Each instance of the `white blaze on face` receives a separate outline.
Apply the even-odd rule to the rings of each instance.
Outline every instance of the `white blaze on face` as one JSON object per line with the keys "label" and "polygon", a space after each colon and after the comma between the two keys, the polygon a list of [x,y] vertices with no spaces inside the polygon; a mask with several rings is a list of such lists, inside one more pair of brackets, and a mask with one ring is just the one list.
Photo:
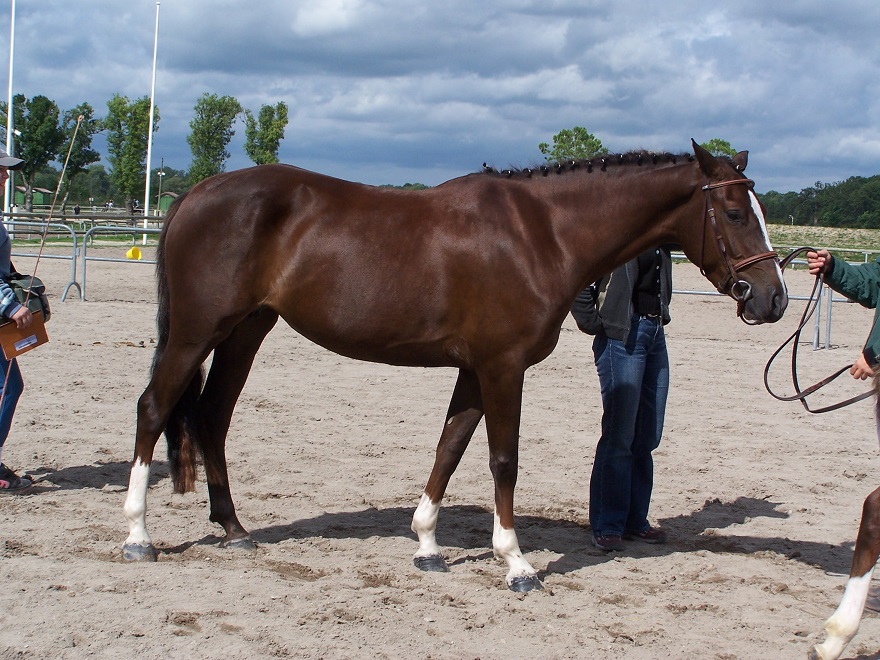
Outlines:
{"label": "white blaze on face", "polygon": [[749,196],[753,212],[758,219],[759,223],[768,251],[771,249],[769,235],[767,230],[766,223],[760,203],[757,197],[753,191],[749,189]]}
{"label": "white blaze on face", "polygon": [[[748,194],[750,199],[753,212],[758,220],[761,231],[764,238],[767,252],[772,251],[772,247],[770,241],[765,219],[759,200],[753,191],[749,190]],[[777,274],[782,284],[783,289],[787,291],[787,288],[780,269],[777,262],[776,267]]]}

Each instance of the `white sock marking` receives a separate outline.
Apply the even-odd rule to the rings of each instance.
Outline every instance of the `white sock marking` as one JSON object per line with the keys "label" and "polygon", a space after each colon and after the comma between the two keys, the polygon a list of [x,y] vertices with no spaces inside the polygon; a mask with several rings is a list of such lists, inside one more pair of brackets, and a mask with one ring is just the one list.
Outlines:
{"label": "white sock marking", "polygon": [[146,546],[151,546],[151,540],[146,528],[145,518],[146,512],[146,497],[149,480],[150,464],[143,464],[138,457],[132,467],[127,495],[123,509],[123,513],[129,524],[129,535],[125,543]]}
{"label": "white sock marking", "polygon": [[873,572],[873,568],[861,577],[851,577],[847,582],[844,594],[838,607],[834,613],[826,622],[824,626],[828,636],[823,644],[817,645],[814,649],[820,658],[826,660],[839,657],[847,645],[853,638],[857,632],[860,624]]}
{"label": "white sock marking", "polygon": [[432,503],[428,495],[424,493],[414,514],[411,528],[419,537],[419,547],[414,556],[421,557],[442,555],[441,550],[436,541],[435,532],[441,503]]}
{"label": "white sock marking", "polygon": [[535,577],[537,573],[522,555],[518,542],[518,538],[514,529],[506,529],[501,526],[500,519],[496,511],[494,515],[493,548],[495,556],[504,559],[507,563],[509,570],[506,578],[508,586],[515,577]]}

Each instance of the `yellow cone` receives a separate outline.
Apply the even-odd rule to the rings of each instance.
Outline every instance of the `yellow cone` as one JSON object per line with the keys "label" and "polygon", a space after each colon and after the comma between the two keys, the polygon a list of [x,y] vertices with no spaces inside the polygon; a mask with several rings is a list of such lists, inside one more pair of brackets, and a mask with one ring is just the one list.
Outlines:
{"label": "yellow cone", "polygon": [[141,252],[138,247],[135,246],[131,248],[126,252],[126,258],[134,260],[141,260],[142,256]]}

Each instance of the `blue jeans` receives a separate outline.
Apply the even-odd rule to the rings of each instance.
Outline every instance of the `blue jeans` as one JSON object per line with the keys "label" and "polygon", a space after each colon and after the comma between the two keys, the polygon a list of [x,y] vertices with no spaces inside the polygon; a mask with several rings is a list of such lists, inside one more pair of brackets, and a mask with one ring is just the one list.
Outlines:
{"label": "blue jeans", "polygon": [[597,535],[621,535],[626,532],[641,532],[649,529],[648,514],[653,485],[653,450],[659,446],[662,434],[669,383],[669,363],[663,327],[659,319],[634,316],[627,341],[610,339],[601,332],[593,342],[594,357],[599,377],[603,405],[602,434],[597,446],[590,484],[589,518],[593,533]]}
{"label": "blue jeans", "polygon": [[[2,396],[2,403],[0,403],[0,448],[4,445],[10,431],[12,421],[17,403],[24,389],[24,383],[16,360],[12,359],[10,369],[10,361],[6,360],[0,351],[0,396]],[[4,389],[4,381],[6,377],[7,369],[9,369],[9,376]]]}

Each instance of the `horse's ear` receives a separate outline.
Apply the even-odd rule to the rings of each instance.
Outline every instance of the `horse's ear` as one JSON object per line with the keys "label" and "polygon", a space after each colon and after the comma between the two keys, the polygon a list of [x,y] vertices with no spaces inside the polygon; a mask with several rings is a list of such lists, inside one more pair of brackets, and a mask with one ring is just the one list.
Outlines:
{"label": "horse's ear", "polygon": [[732,160],[738,172],[744,172],[747,166],[748,160],[748,151],[741,151],[734,156]]}
{"label": "horse's ear", "polygon": [[699,145],[692,138],[692,147],[701,169],[706,176],[711,179],[719,179],[723,178],[723,171],[719,162],[710,152]]}

